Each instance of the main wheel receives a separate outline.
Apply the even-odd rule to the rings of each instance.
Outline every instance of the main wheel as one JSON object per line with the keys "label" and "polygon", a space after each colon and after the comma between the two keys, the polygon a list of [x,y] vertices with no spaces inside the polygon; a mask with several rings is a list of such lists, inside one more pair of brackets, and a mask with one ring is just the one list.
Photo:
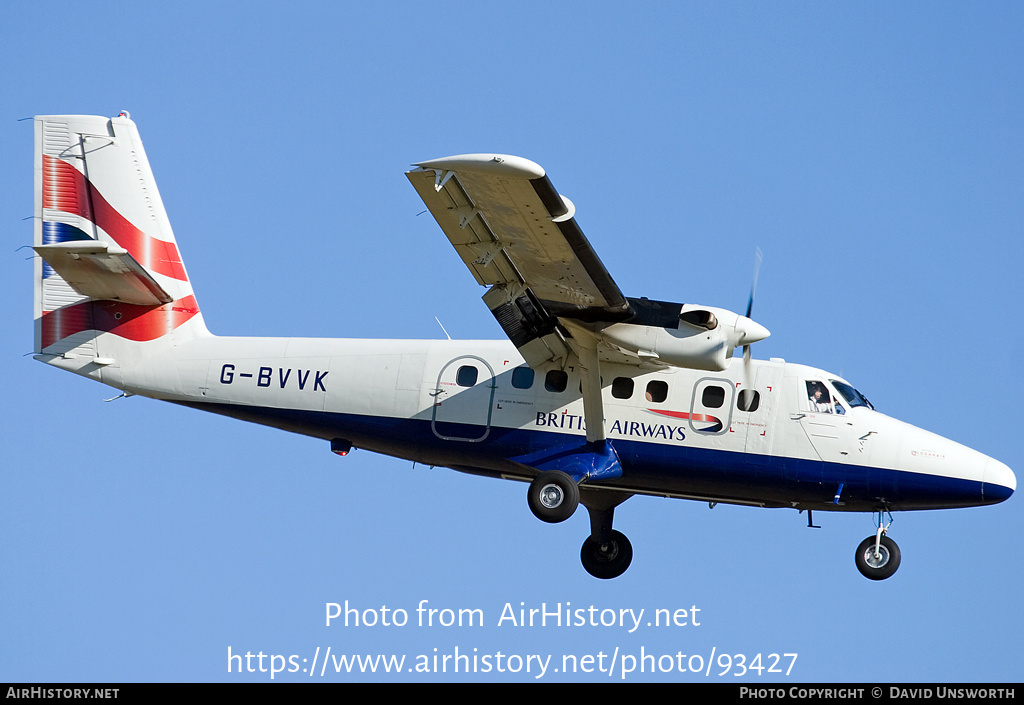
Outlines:
{"label": "main wheel", "polygon": [[883,580],[893,575],[899,567],[901,556],[899,548],[895,541],[888,537],[883,535],[880,540],[877,557],[875,553],[876,536],[871,536],[865,539],[858,547],[856,553],[856,564],[859,571],[866,577],[873,580]]}
{"label": "main wheel", "polygon": [[631,544],[625,535],[612,529],[608,543],[601,545],[590,536],[584,541],[581,551],[581,561],[586,571],[593,576],[600,579],[612,579],[624,573],[631,563],[633,552]]}
{"label": "main wheel", "polygon": [[568,474],[558,471],[548,471],[540,474],[531,482],[528,492],[528,502],[531,510],[537,518],[549,523],[556,523],[564,521],[573,515],[579,503],[579,489],[575,481]]}

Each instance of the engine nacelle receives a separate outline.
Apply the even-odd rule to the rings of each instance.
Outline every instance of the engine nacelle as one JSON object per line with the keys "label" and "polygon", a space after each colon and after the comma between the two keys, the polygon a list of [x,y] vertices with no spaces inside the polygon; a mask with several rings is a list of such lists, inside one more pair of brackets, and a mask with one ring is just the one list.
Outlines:
{"label": "engine nacelle", "polygon": [[681,367],[712,371],[722,371],[726,368],[735,348],[750,344],[768,337],[770,331],[748,318],[724,309],[687,304],[681,305],[677,319],[662,326],[633,323],[617,323],[601,330],[600,337],[603,342],[637,354],[642,358]]}

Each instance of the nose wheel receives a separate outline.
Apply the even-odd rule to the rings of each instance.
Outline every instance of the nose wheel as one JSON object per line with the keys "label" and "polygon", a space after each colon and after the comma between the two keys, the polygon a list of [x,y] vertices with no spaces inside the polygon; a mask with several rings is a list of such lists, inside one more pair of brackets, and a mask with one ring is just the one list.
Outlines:
{"label": "nose wheel", "polygon": [[861,574],[872,580],[883,580],[892,576],[898,568],[901,560],[900,550],[895,541],[885,535],[888,524],[882,525],[882,512],[879,512],[879,525],[875,536],[869,536],[858,546],[855,557],[857,567]]}

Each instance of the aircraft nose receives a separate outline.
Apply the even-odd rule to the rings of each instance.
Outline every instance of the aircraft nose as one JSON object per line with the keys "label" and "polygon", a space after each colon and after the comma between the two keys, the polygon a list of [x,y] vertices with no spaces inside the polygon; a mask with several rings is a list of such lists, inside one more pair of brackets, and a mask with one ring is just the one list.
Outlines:
{"label": "aircraft nose", "polygon": [[984,470],[982,492],[985,503],[997,503],[1008,499],[1016,489],[1016,479],[1014,474],[1008,466],[989,457]]}

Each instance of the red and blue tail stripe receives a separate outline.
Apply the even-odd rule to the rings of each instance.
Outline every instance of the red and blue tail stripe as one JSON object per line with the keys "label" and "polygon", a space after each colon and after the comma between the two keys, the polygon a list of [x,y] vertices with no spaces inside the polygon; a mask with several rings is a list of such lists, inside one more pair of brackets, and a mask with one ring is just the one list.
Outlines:
{"label": "red and blue tail stripe", "polygon": [[[65,242],[76,241],[86,241],[94,239],[80,229],[71,225],[65,223],[44,221],[42,225],[42,241],[44,245],[51,245]],[[45,279],[56,274],[49,264],[44,261],[42,276]]]}
{"label": "red and blue tail stripe", "polygon": [[42,159],[43,168],[42,189],[42,204],[44,209],[53,209],[77,215],[90,221],[107,233],[119,246],[126,250],[144,267],[150,271],[181,281],[188,280],[176,245],[147,235],[132,224],[114,208],[85,176],[72,165],[57,158],[43,154]]}
{"label": "red and blue tail stripe", "polygon": [[139,342],[154,340],[170,333],[200,312],[194,296],[190,295],[171,303],[159,306],[145,306],[113,301],[100,301],[90,300],[42,313],[42,348],[46,347],[73,334],[89,330],[97,330],[112,333],[126,339]]}
{"label": "red and blue tail stripe", "polygon": [[[75,166],[55,156],[42,154],[41,204],[43,209],[42,244],[49,245],[74,241],[94,240],[88,223],[95,225],[151,273],[187,283],[188,279],[176,245],[146,234],[115,209],[95,185]],[[90,299],[48,310],[42,310],[40,318],[40,341],[43,349],[74,334],[90,331],[108,332],[127,340],[139,342],[155,340],[170,333],[198,314],[199,309],[194,296],[189,293],[168,304],[148,306],[109,300]],[[82,219],[81,227],[65,222],[47,219],[48,211],[59,211]],[[42,280],[58,276],[49,264],[43,261]]]}

